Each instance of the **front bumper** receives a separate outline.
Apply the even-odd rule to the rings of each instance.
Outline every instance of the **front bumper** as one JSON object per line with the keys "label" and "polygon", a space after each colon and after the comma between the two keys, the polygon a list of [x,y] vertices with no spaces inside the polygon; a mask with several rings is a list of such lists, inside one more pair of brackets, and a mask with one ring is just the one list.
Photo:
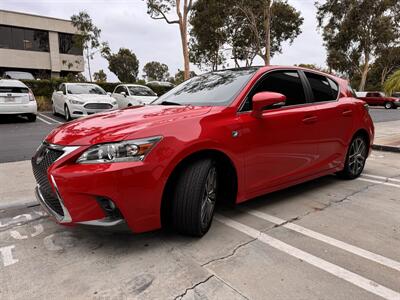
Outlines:
{"label": "front bumper", "polygon": [[27,114],[37,114],[37,105],[36,101],[30,101],[29,103],[17,104],[7,104],[1,103],[0,106],[0,114],[8,114],[12,115]]}
{"label": "front bumper", "polygon": [[[83,105],[79,105],[70,103],[69,106],[70,114],[72,118],[77,118],[90,115],[97,113],[118,109],[118,105],[114,105],[107,103],[92,103],[88,102]],[[107,105],[110,105],[110,107],[106,108]]]}
{"label": "front bumper", "polygon": [[395,107],[400,107],[400,101],[394,101],[393,103]]}
{"label": "front bumper", "polygon": [[[141,162],[129,162],[109,164],[75,164],[76,159],[88,147],[62,147],[54,145],[44,144],[32,159],[32,165],[38,185],[35,190],[37,199],[42,206],[60,224],[78,224],[102,226],[114,226],[126,222],[133,232],[142,232],[160,228],[161,224],[160,207],[164,182],[153,170],[157,167]],[[115,205],[116,210],[115,214],[109,212],[101,202],[105,199]],[[52,151],[66,151],[52,162],[48,157],[52,157]],[[51,151],[42,158],[43,147]]]}

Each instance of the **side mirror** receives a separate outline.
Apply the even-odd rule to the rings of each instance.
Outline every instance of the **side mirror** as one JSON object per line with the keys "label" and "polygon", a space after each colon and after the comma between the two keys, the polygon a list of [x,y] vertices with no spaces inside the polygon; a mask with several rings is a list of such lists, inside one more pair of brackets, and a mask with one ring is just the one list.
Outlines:
{"label": "side mirror", "polygon": [[127,97],[127,96],[126,92],[121,92],[120,94],[125,97]]}
{"label": "side mirror", "polygon": [[56,91],[56,94],[63,95],[64,94],[63,91]]}
{"label": "side mirror", "polygon": [[107,92],[107,95],[111,97],[112,93],[111,92]]}
{"label": "side mirror", "polygon": [[253,107],[252,111],[252,115],[257,118],[261,118],[262,117],[262,113],[264,110],[272,107],[279,104],[284,105],[286,100],[286,96],[282,94],[278,93],[270,92],[262,92],[255,94],[252,99],[252,103]]}

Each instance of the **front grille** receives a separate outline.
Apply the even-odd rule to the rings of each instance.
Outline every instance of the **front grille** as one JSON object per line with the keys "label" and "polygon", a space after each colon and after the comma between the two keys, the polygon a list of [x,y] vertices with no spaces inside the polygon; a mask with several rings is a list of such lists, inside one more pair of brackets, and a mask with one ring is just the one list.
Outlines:
{"label": "front grille", "polygon": [[63,151],[50,148],[45,144],[42,145],[32,159],[31,163],[32,163],[33,172],[41,193],[45,201],[51,209],[61,216],[65,216],[60,202],[57,196],[54,192],[48,179],[47,172],[48,168],[59,158],[63,155]]}
{"label": "front grille", "polygon": [[89,109],[111,109],[112,107],[112,105],[107,103],[89,103],[85,105],[84,104],[84,108]]}

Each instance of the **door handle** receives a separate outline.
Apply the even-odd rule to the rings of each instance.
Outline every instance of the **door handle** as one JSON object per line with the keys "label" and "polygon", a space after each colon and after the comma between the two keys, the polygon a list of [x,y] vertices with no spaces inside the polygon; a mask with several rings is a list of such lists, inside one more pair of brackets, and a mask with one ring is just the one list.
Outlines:
{"label": "door handle", "polygon": [[344,110],[342,113],[342,115],[346,117],[351,116],[352,116],[353,112],[350,108],[349,110]]}
{"label": "door handle", "polygon": [[318,117],[316,116],[310,116],[305,118],[301,121],[304,123],[308,125],[309,124],[313,124],[317,122],[318,121]]}

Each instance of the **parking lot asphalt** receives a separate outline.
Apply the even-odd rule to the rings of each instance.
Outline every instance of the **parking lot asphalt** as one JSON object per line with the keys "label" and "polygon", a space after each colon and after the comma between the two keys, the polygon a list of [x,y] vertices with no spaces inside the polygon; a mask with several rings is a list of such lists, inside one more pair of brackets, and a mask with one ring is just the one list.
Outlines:
{"label": "parking lot asphalt", "polygon": [[25,160],[30,159],[41,142],[50,131],[65,122],[61,117],[56,117],[49,113],[39,113],[36,122],[28,122],[24,117],[4,116],[5,115],[0,116],[0,163]]}
{"label": "parking lot asphalt", "polygon": [[334,176],[329,176],[247,202],[234,208],[218,208],[217,215],[208,234],[201,239],[189,238],[164,230],[138,235],[127,232],[116,232],[78,227],[66,227],[56,224],[37,206],[0,210],[0,299],[7,299],[251,299],[400,299],[400,154],[374,151],[369,159],[363,177],[353,181],[340,180]]}
{"label": "parking lot asphalt", "polygon": [[[26,119],[18,117],[9,118],[11,117],[0,116],[0,163],[18,161],[30,159],[37,148],[46,135],[54,128],[66,122],[62,116],[55,116],[50,112],[42,112],[38,114],[38,120],[34,123],[29,123]],[[388,110],[378,107],[371,107],[370,113],[375,123],[400,120],[400,109],[394,110]]]}

